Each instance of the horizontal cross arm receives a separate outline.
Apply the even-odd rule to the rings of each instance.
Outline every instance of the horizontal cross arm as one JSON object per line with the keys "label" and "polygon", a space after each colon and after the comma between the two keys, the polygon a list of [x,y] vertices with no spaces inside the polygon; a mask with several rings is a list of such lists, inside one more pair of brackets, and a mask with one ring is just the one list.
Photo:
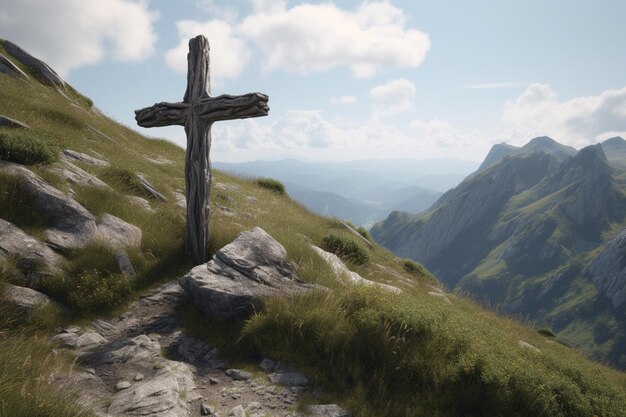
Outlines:
{"label": "horizontal cross arm", "polygon": [[174,125],[179,125],[184,126],[190,110],[190,104],[186,103],[174,103],[160,102],[162,103],[157,103],[152,106],[137,110],[135,110],[135,118],[139,126],[144,127],[158,127]]}
{"label": "horizontal cross arm", "polygon": [[242,119],[256,117],[267,116],[269,111],[268,100],[268,96],[261,93],[251,93],[239,96],[227,95],[222,95],[215,97],[206,97],[200,100],[194,107],[194,111],[200,117],[211,122],[223,120]]}

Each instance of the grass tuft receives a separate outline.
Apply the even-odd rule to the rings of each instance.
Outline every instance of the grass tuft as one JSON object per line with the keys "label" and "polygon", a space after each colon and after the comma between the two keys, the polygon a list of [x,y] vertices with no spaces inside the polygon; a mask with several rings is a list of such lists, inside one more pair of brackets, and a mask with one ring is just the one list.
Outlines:
{"label": "grass tuft", "polygon": [[266,178],[262,178],[255,180],[256,184],[261,187],[282,195],[286,194],[286,190],[284,184],[276,179]]}
{"label": "grass tuft", "polygon": [[370,255],[368,250],[364,245],[353,238],[346,235],[335,234],[331,233],[323,237],[321,245],[322,249],[335,254],[345,261],[359,265],[367,265],[370,261]]}
{"label": "grass tuft", "polygon": [[25,165],[42,164],[50,164],[57,161],[60,148],[58,142],[48,134],[38,131],[27,129],[0,128],[0,159]]}

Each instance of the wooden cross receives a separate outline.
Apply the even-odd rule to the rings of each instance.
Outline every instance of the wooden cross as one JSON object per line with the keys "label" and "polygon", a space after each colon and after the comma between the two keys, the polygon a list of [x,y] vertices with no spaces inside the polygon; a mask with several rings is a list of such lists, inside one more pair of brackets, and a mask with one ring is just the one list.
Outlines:
{"label": "wooden cross", "polygon": [[187,87],[182,103],[157,103],[152,106],[135,111],[137,124],[143,127],[156,127],[172,125],[184,125],[187,136],[187,144],[185,162],[185,176],[187,207],[187,225],[186,248],[188,258],[196,265],[207,261],[207,247],[209,232],[211,172],[209,156],[211,140],[211,126],[216,121],[266,116],[269,111],[267,94],[251,93],[239,96],[225,95],[210,97],[209,46],[207,38],[201,35],[189,40]]}

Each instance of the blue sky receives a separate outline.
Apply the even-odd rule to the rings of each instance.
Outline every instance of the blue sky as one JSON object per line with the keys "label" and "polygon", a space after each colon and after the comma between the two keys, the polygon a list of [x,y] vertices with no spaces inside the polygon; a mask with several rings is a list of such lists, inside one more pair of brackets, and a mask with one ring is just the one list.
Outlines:
{"label": "blue sky", "polygon": [[[492,144],[504,141],[518,145],[541,134],[579,148],[619,134],[626,136],[626,24],[626,2],[619,0],[575,1],[556,0],[494,1],[332,1],[202,0],[56,0],[0,0],[0,37],[14,41],[50,64],[80,91],[91,97],[103,112],[135,129],[133,110],[161,101],[180,101],[185,90],[186,46],[189,36],[204,33],[211,44],[213,95],[259,91],[269,94],[271,111],[267,118],[217,123],[213,128],[212,159],[228,161],[292,157],[320,160],[451,157],[480,161]],[[178,127],[146,130],[135,128],[151,136],[164,137],[184,146],[184,130]]]}

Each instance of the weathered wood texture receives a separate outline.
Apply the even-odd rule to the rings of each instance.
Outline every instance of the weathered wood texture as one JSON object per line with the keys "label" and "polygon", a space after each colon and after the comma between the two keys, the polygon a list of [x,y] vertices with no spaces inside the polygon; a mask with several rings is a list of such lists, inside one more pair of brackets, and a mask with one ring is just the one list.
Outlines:
{"label": "weathered wood texture", "polygon": [[217,121],[265,116],[269,113],[268,96],[260,93],[252,93],[239,96],[225,95],[210,97],[209,46],[207,39],[201,35],[189,41],[187,88],[182,103],[171,103],[163,102],[135,111],[137,123],[143,127],[156,127],[172,125],[184,125],[187,136],[187,145],[185,163],[185,171],[187,210],[187,230],[186,245],[188,258],[197,264],[206,262],[209,231],[211,171],[209,155],[211,142],[211,125]]}

